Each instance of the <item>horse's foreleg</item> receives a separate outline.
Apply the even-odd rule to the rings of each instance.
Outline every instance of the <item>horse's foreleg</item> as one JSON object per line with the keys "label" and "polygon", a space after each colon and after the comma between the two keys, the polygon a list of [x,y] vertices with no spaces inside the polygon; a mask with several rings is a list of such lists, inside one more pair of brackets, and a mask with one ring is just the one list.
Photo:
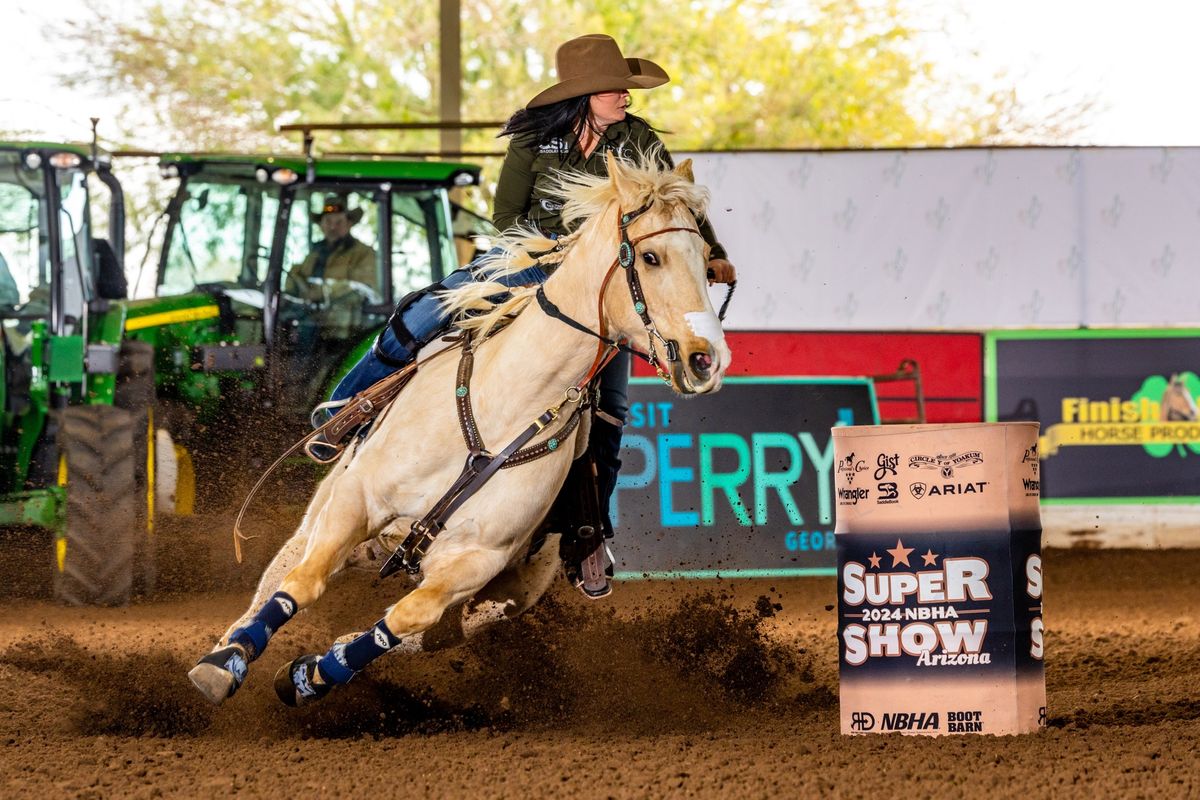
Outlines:
{"label": "horse's foreleg", "polygon": [[[300,528],[276,555],[265,571],[250,609],[228,630],[214,650],[200,660],[189,673],[192,682],[210,701],[219,704],[235,692],[244,680],[249,664],[261,656],[273,634],[297,613],[310,605],[323,593],[329,577],[345,560],[351,549],[366,537],[365,508],[356,482],[336,484],[328,480],[321,487]],[[317,508],[317,500],[325,501]]]}
{"label": "horse's foreleg", "polygon": [[275,687],[280,699],[288,705],[298,705],[321,698],[335,685],[346,683],[371,662],[396,647],[405,639],[422,633],[436,624],[447,609],[475,595],[507,565],[508,554],[501,550],[478,548],[447,553],[430,554],[422,584],[396,603],[373,627],[350,640],[337,642],[322,656],[304,655],[286,664],[276,673]]}

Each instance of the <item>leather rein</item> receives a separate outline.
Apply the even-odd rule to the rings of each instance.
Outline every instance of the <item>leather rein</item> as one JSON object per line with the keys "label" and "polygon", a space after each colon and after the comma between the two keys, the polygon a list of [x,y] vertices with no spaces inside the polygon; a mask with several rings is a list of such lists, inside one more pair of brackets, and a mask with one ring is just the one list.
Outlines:
{"label": "leather rein", "polygon": [[[661,366],[655,345],[656,338],[665,349],[667,361],[672,364],[679,362],[679,343],[664,338],[658,331],[649,313],[635,263],[635,245],[649,238],[672,232],[689,232],[700,235],[696,227],[667,227],[630,239],[627,226],[651,208],[653,200],[632,213],[619,213],[620,242],[617,255],[604,277],[598,299],[599,333],[563,313],[546,296],[542,286],[537,289],[538,306],[550,316],[599,340],[593,362],[582,378],[566,390],[561,401],[541,414],[499,453],[493,454],[488,451],[479,433],[472,409],[470,383],[475,351],[468,337],[464,337],[455,390],[455,400],[461,432],[468,449],[466,461],[459,475],[448,490],[422,519],[413,522],[409,533],[380,569],[380,577],[386,577],[402,569],[411,574],[419,573],[422,559],[454,513],[499,470],[525,464],[556,451],[576,429],[582,409],[593,402],[591,386],[600,372],[621,349],[630,349],[609,336],[603,311],[604,301],[610,281],[619,266],[625,270],[633,306],[649,335],[649,353],[639,355],[647,359],[663,380],[670,382],[670,374]],[[525,446],[538,434],[561,417],[566,406],[572,406],[565,419],[549,438],[538,444]]]}

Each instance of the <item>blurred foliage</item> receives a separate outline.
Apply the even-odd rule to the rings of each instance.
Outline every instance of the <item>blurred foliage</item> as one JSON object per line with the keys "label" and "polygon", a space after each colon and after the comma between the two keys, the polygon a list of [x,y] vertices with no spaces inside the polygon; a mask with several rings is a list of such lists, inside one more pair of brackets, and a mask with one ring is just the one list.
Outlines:
{"label": "blurred foliage", "polygon": [[[633,109],[663,130],[670,149],[839,148],[1066,142],[1084,126],[1089,108],[1086,100],[1040,97],[1037,111],[1018,102],[1014,91],[985,88],[967,78],[971,52],[958,46],[947,60],[945,46],[954,36],[908,0],[467,0],[461,4],[462,118],[470,120],[503,120],[553,80],[553,56],[558,44],[574,36],[601,30],[615,36],[627,55],[648,58],[664,66],[674,79],[663,88],[633,94]],[[300,139],[279,134],[278,125],[291,122],[439,120],[439,3],[426,0],[150,0],[131,6],[123,0],[85,0],[88,11],[45,32],[54,45],[68,47],[84,67],[61,77],[67,85],[124,99],[122,119],[103,122],[104,141],[151,149],[300,152]],[[150,162],[121,161],[128,202],[132,279],[142,274],[141,293],[152,279],[151,233],[173,183],[159,182]],[[437,132],[319,133],[317,151],[428,151],[440,149]],[[499,158],[469,158],[485,166],[485,191],[461,200],[487,216]],[[502,152],[493,131],[464,131],[464,150]]]}
{"label": "blurred foliage", "polygon": [[[554,79],[550,71],[556,46],[572,36],[600,30],[615,36],[626,53],[660,62],[675,78],[666,87],[634,96],[634,109],[668,132],[671,149],[701,149],[912,146],[1062,139],[1085,109],[1069,108],[1055,119],[1027,119],[1013,94],[939,80],[922,44],[928,35],[898,0],[817,0],[808,4],[763,0],[659,0],[475,0],[462,6],[463,118],[501,121]],[[430,120],[438,119],[438,3],[421,0],[149,0],[138,11],[112,15],[107,0],[89,0],[91,14],[73,21],[65,35],[88,68],[65,79],[130,98],[129,118],[144,129],[122,131],[129,142],[145,141],[144,126],[151,122],[166,146],[188,149],[296,149],[298,142],[280,138],[276,126],[293,121]],[[437,149],[436,133],[323,136],[326,149]],[[465,134],[467,149],[502,149],[486,131]]]}

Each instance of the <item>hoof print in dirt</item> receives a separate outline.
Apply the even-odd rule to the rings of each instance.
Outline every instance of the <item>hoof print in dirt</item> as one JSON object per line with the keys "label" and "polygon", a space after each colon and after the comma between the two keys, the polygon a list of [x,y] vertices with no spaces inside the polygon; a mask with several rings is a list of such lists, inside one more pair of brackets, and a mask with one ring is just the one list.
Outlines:
{"label": "hoof print in dirt", "polygon": [[274,681],[274,687],[277,695],[284,704],[293,707],[303,706],[317,701],[326,696],[333,686],[324,682],[319,678],[317,670],[318,656],[312,655],[305,655],[285,664],[277,671]]}

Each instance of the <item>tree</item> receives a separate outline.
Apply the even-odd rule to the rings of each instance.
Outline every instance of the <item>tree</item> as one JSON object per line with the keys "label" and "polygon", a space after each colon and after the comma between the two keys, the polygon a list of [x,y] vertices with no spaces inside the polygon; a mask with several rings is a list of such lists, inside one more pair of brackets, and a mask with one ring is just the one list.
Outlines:
{"label": "tree", "polygon": [[[922,33],[898,0],[819,0],[812,6],[790,10],[776,0],[695,0],[673,4],[643,0],[478,0],[463,7],[464,118],[503,119],[552,79],[553,49],[561,40],[589,31],[605,31],[617,38],[627,52],[659,61],[676,79],[666,87],[634,98],[656,125],[670,132],[671,148],[873,147],[979,143],[1030,130],[1012,93],[935,85],[932,64],[921,53]],[[115,17],[102,0],[91,0],[91,15],[75,22],[67,35],[88,60],[88,70],[64,79],[124,95],[140,127],[124,132],[131,142],[146,142],[148,128],[166,133],[155,145],[192,149],[296,149],[276,133],[278,124],[299,120],[437,120],[437,3],[403,0],[152,0],[131,16]],[[434,134],[328,136],[326,148],[436,149]],[[500,149],[483,131],[467,135],[468,147]],[[926,100],[937,95],[943,107],[930,111]]]}

